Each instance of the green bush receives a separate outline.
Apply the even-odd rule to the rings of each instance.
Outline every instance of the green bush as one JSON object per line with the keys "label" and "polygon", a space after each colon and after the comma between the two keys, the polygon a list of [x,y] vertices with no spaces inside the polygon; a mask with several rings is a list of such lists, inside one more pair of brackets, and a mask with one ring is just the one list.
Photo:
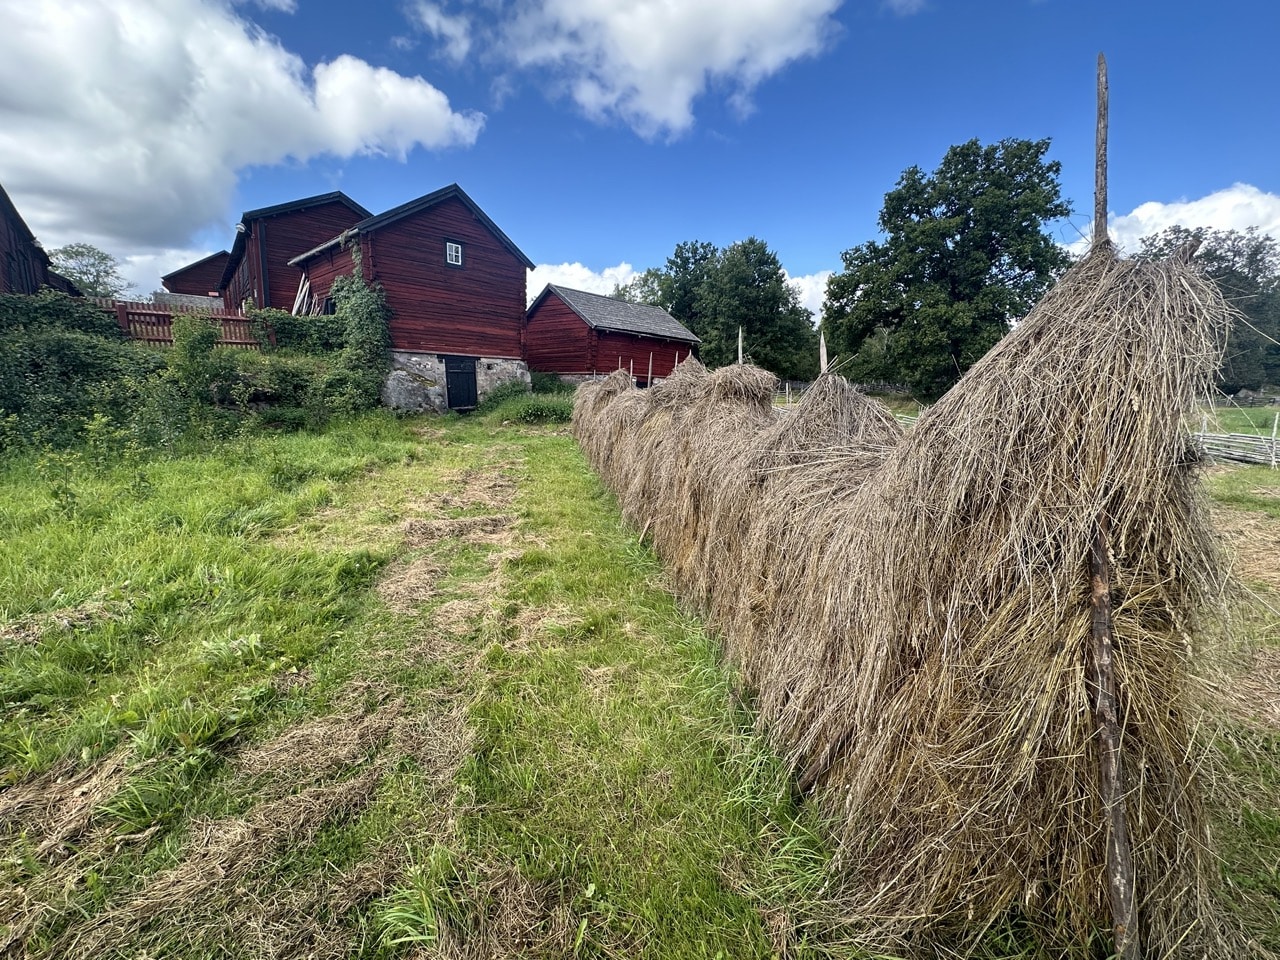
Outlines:
{"label": "green bush", "polygon": [[564,397],[554,397],[543,395],[536,395],[521,398],[509,399],[495,414],[503,419],[532,424],[545,423],[569,423],[572,415],[572,400]]}
{"label": "green bush", "polygon": [[519,381],[509,381],[500,384],[490,391],[479,404],[477,411],[481,413],[486,413],[496,409],[508,401],[517,398],[525,398],[529,397],[529,391],[525,384]]}
{"label": "green bush", "polygon": [[0,449],[26,444],[62,444],[76,440],[85,421],[100,415],[117,424],[125,422],[140,401],[146,386],[166,364],[159,353],[124,341],[115,320],[101,308],[47,290],[36,296],[0,295],[0,333],[4,338],[4,349],[0,351],[0,415],[6,422]]}
{"label": "green bush", "polygon": [[274,350],[288,350],[311,355],[323,355],[336,353],[344,347],[346,338],[346,319],[337,315],[295,316],[283,310],[269,308],[249,311],[249,315],[258,329],[260,342],[266,347],[272,341],[265,331],[268,326],[274,335]]}
{"label": "green bush", "polygon": [[576,390],[575,386],[562,380],[559,375],[551,373],[531,372],[532,390],[534,394],[571,394]]}

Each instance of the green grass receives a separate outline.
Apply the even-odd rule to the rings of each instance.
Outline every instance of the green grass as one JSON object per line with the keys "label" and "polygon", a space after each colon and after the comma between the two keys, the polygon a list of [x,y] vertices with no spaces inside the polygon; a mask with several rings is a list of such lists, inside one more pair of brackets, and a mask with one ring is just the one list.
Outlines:
{"label": "green grass", "polygon": [[[705,627],[670,595],[658,561],[627,527],[562,426],[521,424],[504,404],[483,415],[402,421],[378,414],[332,425],[320,433],[240,437],[216,448],[161,456],[90,450],[6,461],[0,474],[0,786],[0,837],[0,954],[8,921],[20,934],[13,956],[304,957],[317,951],[383,960],[467,943],[475,955],[618,957],[857,957],[820,903],[828,852],[811,808],[796,803],[788,777],[756,734]],[[1274,866],[1280,827],[1267,797],[1280,771],[1274,738],[1243,733],[1223,750],[1252,792],[1224,838],[1242,917],[1259,929],[1280,913]],[[1256,497],[1262,477],[1243,471],[1214,475],[1216,497]],[[1034,944],[1010,934],[989,939],[984,957],[1038,957]],[[487,515],[514,519],[462,538],[430,532]],[[6,799],[39,786],[45,807],[5,808]]]}
{"label": "green grass", "polygon": [[1226,433],[1249,434],[1270,438],[1273,428],[1280,416],[1280,407],[1236,407],[1221,406],[1203,408],[1194,420],[1193,429],[1200,430],[1202,425],[1206,425],[1209,432]]}
{"label": "green grass", "polygon": [[1209,472],[1207,483],[1211,497],[1218,502],[1236,509],[1259,512],[1280,520],[1280,471],[1260,466],[1219,467]]}

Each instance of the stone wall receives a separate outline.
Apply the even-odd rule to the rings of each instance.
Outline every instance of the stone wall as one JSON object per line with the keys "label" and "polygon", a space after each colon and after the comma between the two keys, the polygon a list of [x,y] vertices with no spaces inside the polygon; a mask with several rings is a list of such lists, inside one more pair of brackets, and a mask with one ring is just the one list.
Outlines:
{"label": "stone wall", "polygon": [[[392,369],[382,390],[383,405],[402,412],[448,412],[445,365],[439,355],[395,351],[392,355]],[[522,382],[527,390],[532,382],[527,367],[523,361],[482,357],[477,359],[477,393],[480,403],[497,387],[508,382]]]}

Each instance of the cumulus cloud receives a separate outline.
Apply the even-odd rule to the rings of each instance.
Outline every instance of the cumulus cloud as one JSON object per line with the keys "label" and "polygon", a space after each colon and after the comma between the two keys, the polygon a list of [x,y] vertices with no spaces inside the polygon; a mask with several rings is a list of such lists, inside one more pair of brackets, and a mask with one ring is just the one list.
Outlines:
{"label": "cumulus cloud", "polygon": [[712,87],[728,89],[730,102],[744,111],[756,86],[795,60],[822,52],[837,28],[832,16],[843,0],[749,0],[730,4],[709,0],[673,3],[668,0],[638,0],[623,5],[611,0],[535,0],[517,5],[514,15],[498,28],[498,52],[520,67],[548,70],[558,85],[588,116],[598,120],[620,119],[645,136],[678,135],[693,126],[693,102]]}
{"label": "cumulus cloud", "polygon": [[[1112,241],[1125,251],[1134,252],[1140,249],[1139,239],[1175,225],[1191,228],[1231,229],[1242,231],[1251,226],[1257,226],[1261,232],[1280,239],[1280,195],[1265,192],[1249,184],[1237,183],[1198,199],[1167,202],[1151,201],[1141,204],[1129,213],[1121,215],[1108,214],[1108,231]],[[1088,248],[1087,238],[1071,243],[1069,248],[1078,254]],[[1093,228],[1092,221],[1081,231],[1084,238],[1091,237]]]}
{"label": "cumulus cloud", "polygon": [[527,289],[529,303],[541,292],[547,284],[551,283],[578,290],[606,295],[611,294],[616,286],[627,284],[637,276],[637,272],[630,263],[624,261],[615,266],[605,268],[597,272],[579,262],[555,264],[540,264],[528,273]]}
{"label": "cumulus cloud", "polygon": [[821,317],[823,301],[825,297],[827,282],[833,274],[833,270],[823,270],[816,273],[806,275],[794,276],[787,275],[787,280],[796,290],[799,295],[801,305],[811,311],[815,322]]}
{"label": "cumulus cloud", "polygon": [[[481,114],[453,111],[445,94],[421,78],[404,76],[347,55],[311,67],[220,0],[33,0],[7,6],[0,48],[0,178],[32,227],[49,246],[86,239],[125,257],[179,249],[200,228],[222,219],[239,171],[252,166],[329,156],[368,154],[403,157],[417,146],[433,149],[474,143],[485,121]],[[287,10],[284,0],[266,0],[266,6]]]}
{"label": "cumulus cloud", "polygon": [[469,21],[465,17],[446,13],[440,5],[424,0],[419,0],[406,10],[409,18],[417,28],[441,41],[444,54],[457,64],[465,60],[471,48],[471,33]]}

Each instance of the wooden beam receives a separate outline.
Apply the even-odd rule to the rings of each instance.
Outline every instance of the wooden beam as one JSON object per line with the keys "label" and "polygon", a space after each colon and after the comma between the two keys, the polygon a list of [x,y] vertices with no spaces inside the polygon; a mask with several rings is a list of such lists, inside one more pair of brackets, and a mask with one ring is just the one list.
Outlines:
{"label": "wooden beam", "polygon": [[1120,960],[1140,960],[1140,949],[1134,871],[1126,812],[1117,680],[1115,676],[1114,639],[1112,631],[1111,578],[1109,552],[1109,522],[1104,513],[1099,517],[1090,550],[1091,624],[1087,680],[1098,743],[1099,789],[1107,837],[1106,869],[1116,957]]}

